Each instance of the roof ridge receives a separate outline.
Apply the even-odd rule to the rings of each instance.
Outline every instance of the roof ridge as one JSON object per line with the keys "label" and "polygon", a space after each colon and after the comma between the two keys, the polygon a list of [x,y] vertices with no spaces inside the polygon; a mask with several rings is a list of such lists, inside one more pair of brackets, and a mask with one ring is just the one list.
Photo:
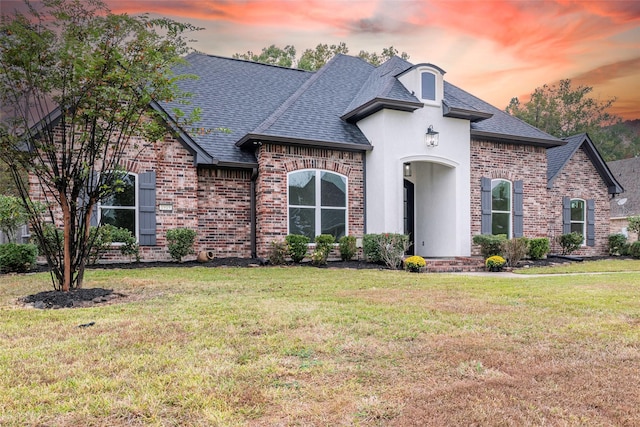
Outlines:
{"label": "roof ridge", "polygon": [[286,100],[269,116],[254,129],[251,133],[255,133],[258,134],[266,130],[278,120],[309,88],[312,85],[325,73],[329,65],[335,61],[338,55],[336,55],[328,61],[322,68],[317,71],[307,80]]}
{"label": "roof ridge", "polygon": [[186,60],[189,56],[198,55],[206,57],[226,60],[231,61],[246,63],[286,70],[296,71],[304,73],[315,73],[312,71],[306,70],[299,68],[288,67],[279,65],[266,63],[255,61],[249,60],[218,55],[199,52],[190,52],[185,58]]}

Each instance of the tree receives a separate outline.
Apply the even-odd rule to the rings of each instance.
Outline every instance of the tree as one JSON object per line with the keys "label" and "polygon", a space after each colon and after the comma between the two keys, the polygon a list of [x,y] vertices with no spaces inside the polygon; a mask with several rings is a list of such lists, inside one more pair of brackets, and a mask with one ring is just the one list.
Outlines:
{"label": "tree", "polygon": [[19,227],[25,224],[28,219],[27,213],[24,209],[20,199],[13,196],[0,195],[0,229],[7,237],[9,242],[16,243],[16,232]]}
{"label": "tree", "polygon": [[512,98],[509,104],[506,108],[506,112],[554,136],[562,138],[584,132],[589,134],[606,161],[629,157],[640,152],[640,139],[628,127],[621,125],[621,119],[609,111],[615,102],[615,97],[601,101],[588,95],[594,90],[588,86],[581,86],[573,87],[570,79],[563,79],[556,85],[544,85],[535,89],[526,103],[521,103],[517,97]]}
{"label": "tree", "polygon": [[[66,291],[82,286],[85,263],[91,247],[90,224],[93,208],[103,198],[122,190],[123,158],[145,148],[135,141],[156,142],[167,133],[163,109],[149,108],[157,101],[184,101],[188,95],[177,90],[177,81],[188,76],[174,76],[169,69],[184,60],[180,57],[189,51],[184,34],[198,28],[164,18],[154,19],[112,14],[101,0],[43,0],[40,11],[27,1],[29,12],[3,16],[0,26],[0,102],[4,106],[0,126],[0,158],[8,165],[24,206],[30,216],[31,228],[49,264],[54,289]],[[52,224],[62,224],[61,239],[51,237]],[[44,203],[44,209],[37,209],[30,196]],[[31,183],[25,181],[23,172],[28,170]]]}
{"label": "tree", "polygon": [[296,51],[295,47],[287,45],[283,49],[273,45],[262,49],[261,54],[255,54],[251,51],[241,54],[236,53],[232,57],[236,59],[240,59],[285,67],[292,67],[295,60]]}
{"label": "tree", "polygon": [[[336,45],[329,45],[320,43],[313,49],[306,49],[298,60],[296,57],[296,50],[294,46],[288,45],[284,48],[280,48],[274,45],[262,49],[262,53],[258,55],[250,51],[243,54],[234,53],[233,58],[247,60],[286,67],[293,67],[310,71],[316,71],[326,64],[333,57],[338,54],[348,54],[349,49],[343,41]],[[398,50],[391,46],[388,48],[384,48],[380,54],[368,52],[363,50],[357,56],[376,66],[381,64],[392,57],[398,54]],[[409,59],[407,52],[403,52],[399,55],[404,59]]]}

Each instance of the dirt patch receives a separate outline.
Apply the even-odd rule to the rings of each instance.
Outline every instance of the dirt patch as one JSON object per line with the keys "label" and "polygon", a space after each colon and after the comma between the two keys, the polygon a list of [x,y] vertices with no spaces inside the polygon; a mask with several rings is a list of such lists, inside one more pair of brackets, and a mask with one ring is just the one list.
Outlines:
{"label": "dirt patch", "polygon": [[111,289],[97,288],[85,288],[72,290],[68,292],[54,291],[47,291],[29,295],[20,299],[21,302],[39,309],[51,309],[88,307],[108,303],[121,298],[125,298],[126,295],[115,292]]}

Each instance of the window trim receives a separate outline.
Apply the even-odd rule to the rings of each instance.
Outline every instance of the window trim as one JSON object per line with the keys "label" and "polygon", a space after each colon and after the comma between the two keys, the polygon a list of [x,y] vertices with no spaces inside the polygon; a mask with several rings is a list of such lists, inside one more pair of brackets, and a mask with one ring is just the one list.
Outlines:
{"label": "window trim", "polygon": [[[98,224],[101,224],[102,216],[102,209],[113,209],[134,210],[134,236],[137,242],[139,242],[139,209],[140,205],[139,190],[139,174],[132,172],[127,172],[126,175],[131,175],[135,177],[134,193],[135,201],[134,206],[121,206],[103,205],[99,200],[96,207],[97,215],[97,220]],[[107,171],[102,173],[108,173]]]}
{"label": "window trim", "polygon": [[[583,239],[580,246],[584,247],[587,246],[587,200],[580,198],[570,198],[570,206],[569,215],[570,231],[574,224],[582,224],[582,233]],[[573,220],[572,210],[573,209],[571,205],[574,201],[578,201],[582,202],[582,206],[583,216],[582,221]]]}
{"label": "window trim", "polygon": [[[322,180],[321,173],[327,173],[337,175],[345,180],[345,207],[333,206],[323,206],[327,209],[345,210],[345,236],[349,236],[349,180],[347,176],[337,172],[325,169],[308,168],[291,171],[287,173],[286,192],[286,212],[287,234],[291,234],[290,225],[290,208],[314,209],[315,231],[315,236],[321,235],[322,229],[322,219],[321,215],[323,207],[321,190]],[[289,203],[290,189],[289,181],[291,175],[298,173],[310,171],[315,173],[315,205],[293,205]]]}
{"label": "window trim", "polygon": [[[509,229],[507,235],[507,239],[511,239],[513,234],[513,212],[514,202],[513,198],[514,194],[514,186],[512,181],[505,179],[500,178],[491,179],[491,222],[492,236],[493,234],[493,219],[495,213],[508,214],[508,221]],[[509,185],[509,210],[507,211],[495,210],[493,207],[493,196],[494,182],[507,182]]]}

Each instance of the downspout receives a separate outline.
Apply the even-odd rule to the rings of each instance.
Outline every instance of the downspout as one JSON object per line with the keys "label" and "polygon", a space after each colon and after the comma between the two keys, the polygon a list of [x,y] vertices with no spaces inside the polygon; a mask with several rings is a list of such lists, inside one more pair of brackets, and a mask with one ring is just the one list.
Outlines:
{"label": "downspout", "polygon": [[250,193],[250,234],[251,256],[253,258],[257,258],[257,250],[256,227],[256,183],[258,175],[258,169],[253,167],[251,176]]}
{"label": "downspout", "polygon": [[364,216],[363,214],[364,221],[363,234],[367,234],[367,178],[367,170],[366,165],[367,153],[365,152],[362,154],[363,158],[363,204],[364,210],[363,208]]}

